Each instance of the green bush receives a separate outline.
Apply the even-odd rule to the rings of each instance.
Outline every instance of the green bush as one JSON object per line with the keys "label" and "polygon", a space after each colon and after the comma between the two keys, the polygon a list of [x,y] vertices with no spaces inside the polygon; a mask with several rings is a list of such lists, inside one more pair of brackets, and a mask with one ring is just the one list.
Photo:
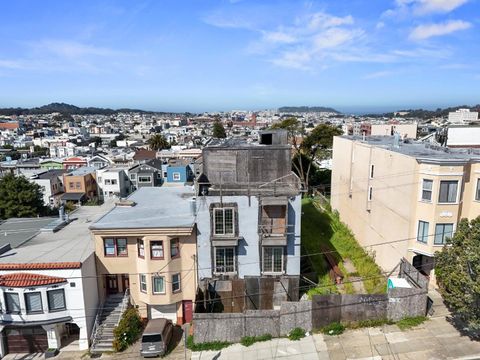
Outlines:
{"label": "green bush", "polygon": [[240,342],[242,345],[247,347],[252,345],[257,342],[261,342],[268,341],[272,339],[272,336],[269,334],[264,334],[266,335],[256,336],[250,336],[242,337],[241,341]]}
{"label": "green bush", "polygon": [[306,333],[304,329],[298,327],[291,330],[288,336],[289,340],[295,341],[300,340],[300,339],[305,337],[305,333]]}
{"label": "green bush", "polygon": [[406,330],[419,325],[426,321],[428,319],[424,316],[419,316],[417,317],[408,317],[401,320],[396,323],[397,326],[402,330]]}
{"label": "green bush", "polygon": [[137,308],[129,307],[124,313],[117,327],[115,327],[113,334],[114,334],[113,349],[118,352],[125,350],[130,345],[134,343],[138,338],[142,332],[143,328],[143,324]]}
{"label": "green bush", "polygon": [[332,323],[325,327],[320,330],[325,334],[330,335],[338,335],[342,334],[345,330],[345,326],[343,324],[336,322],[334,323]]}
{"label": "green bush", "polygon": [[370,320],[364,320],[356,322],[352,322],[347,324],[346,327],[350,329],[366,328],[371,327],[379,327],[385,325],[389,325],[394,324],[394,322],[390,320],[386,319],[374,319]]}
{"label": "green bush", "polygon": [[231,345],[231,343],[227,342],[218,341],[212,342],[198,343],[194,343],[193,335],[189,335],[187,339],[187,348],[191,350],[192,351],[205,351],[212,350],[217,351],[222,349]]}

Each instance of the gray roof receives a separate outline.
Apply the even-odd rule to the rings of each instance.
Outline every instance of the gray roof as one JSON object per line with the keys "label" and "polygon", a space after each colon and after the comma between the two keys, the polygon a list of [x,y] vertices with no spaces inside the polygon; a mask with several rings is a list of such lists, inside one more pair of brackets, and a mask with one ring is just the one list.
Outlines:
{"label": "gray roof", "polygon": [[58,218],[55,217],[46,217],[42,218],[13,218],[5,220],[4,222],[0,223],[0,247],[8,243],[10,244],[11,248],[16,248],[36,235],[40,229]]}
{"label": "gray roof", "polygon": [[63,174],[68,171],[64,169],[53,169],[37,174],[37,177],[33,178],[34,179],[51,179],[63,175]]}
{"label": "gray roof", "polygon": [[83,176],[87,174],[94,173],[96,172],[96,168],[94,167],[89,167],[83,166],[85,167],[80,167],[78,168],[73,170],[67,174],[65,175],[68,176]]}
{"label": "gray roof", "polygon": [[195,217],[192,210],[193,204],[192,200],[194,193],[192,187],[184,186],[164,187],[144,187],[139,189],[127,198],[137,204],[131,207],[122,206],[118,206],[113,209],[103,217],[93,224],[90,228],[99,230],[104,229],[123,229],[146,228],[169,228],[173,227],[188,228],[192,227],[195,222]]}
{"label": "gray roof", "polygon": [[390,151],[399,153],[416,158],[420,162],[426,162],[430,161],[450,163],[455,162],[467,162],[472,161],[476,162],[480,161],[480,151],[473,149],[469,149],[451,148],[436,146],[426,143],[411,141],[403,142],[405,141],[400,140],[398,148],[394,146],[394,136],[369,136],[364,139],[360,136],[345,136],[344,134],[343,138],[368,144],[376,147],[383,148]]}
{"label": "gray roof", "polygon": [[[82,262],[90,256],[94,251],[94,241],[91,235],[88,227],[96,220],[112,208],[113,204],[111,201],[100,206],[85,206],[70,214],[71,222],[63,228],[55,233],[47,232],[40,232],[40,227],[45,226],[58,218],[20,219],[11,219],[6,222],[16,223],[16,230],[18,231],[28,226],[28,223],[22,223],[23,220],[30,220],[32,229],[29,240],[23,234],[23,244],[15,248],[4,253],[0,257],[0,263],[29,263]],[[8,241],[2,241],[2,243],[18,240],[20,232],[7,235]],[[33,220],[39,220],[38,223],[42,222],[42,226],[38,225],[33,225]],[[12,227],[10,231],[15,231]],[[34,226],[36,230],[32,230]]]}

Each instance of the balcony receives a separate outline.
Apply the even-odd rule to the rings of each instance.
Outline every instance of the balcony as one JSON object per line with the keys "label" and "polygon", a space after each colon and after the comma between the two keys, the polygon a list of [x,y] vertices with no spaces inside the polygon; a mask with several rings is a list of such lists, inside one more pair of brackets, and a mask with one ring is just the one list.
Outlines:
{"label": "balcony", "polygon": [[262,200],[260,207],[261,211],[259,225],[259,232],[263,246],[285,246],[287,243],[288,207],[288,200],[285,198],[266,198]]}

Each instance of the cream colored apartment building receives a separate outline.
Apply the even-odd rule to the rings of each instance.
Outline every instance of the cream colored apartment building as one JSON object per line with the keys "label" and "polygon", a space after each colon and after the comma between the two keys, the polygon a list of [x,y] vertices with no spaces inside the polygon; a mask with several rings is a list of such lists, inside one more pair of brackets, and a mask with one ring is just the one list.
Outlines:
{"label": "cream colored apartment building", "polygon": [[116,207],[92,225],[90,229],[94,237],[99,291],[101,302],[110,296],[129,290],[131,302],[138,307],[142,317],[155,318],[168,318],[177,323],[191,322],[196,289],[196,231],[194,211],[192,211],[190,198],[193,193],[190,187],[179,186],[177,187],[161,187],[141,188],[131,195],[128,200],[117,203]]}
{"label": "cream colored apartment building", "polygon": [[445,243],[445,239],[452,236],[460,219],[465,218],[472,219],[480,215],[480,153],[472,149],[445,149],[411,141],[403,142],[398,137],[388,136],[377,136],[367,137],[364,141],[361,137],[347,136],[334,137],[331,197],[332,208],[338,211],[342,221],[348,225],[362,246],[374,256],[377,263],[386,271],[392,270],[403,256],[428,275],[432,275],[434,252],[441,250]]}

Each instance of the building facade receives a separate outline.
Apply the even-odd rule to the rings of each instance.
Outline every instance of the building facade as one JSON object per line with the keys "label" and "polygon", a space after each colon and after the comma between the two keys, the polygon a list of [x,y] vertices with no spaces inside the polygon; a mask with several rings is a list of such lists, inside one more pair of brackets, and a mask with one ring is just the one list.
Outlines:
{"label": "building facade", "polygon": [[360,244],[373,255],[377,263],[386,271],[392,270],[403,256],[421,271],[433,277],[433,262],[436,253],[445,245],[446,239],[452,236],[459,221],[463,218],[473,219],[480,215],[480,154],[471,150],[449,149],[432,146],[428,144],[400,141],[398,137],[371,137],[364,140],[359,137],[340,136],[334,138],[331,201],[332,208],[338,211],[341,219],[352,230]]}

